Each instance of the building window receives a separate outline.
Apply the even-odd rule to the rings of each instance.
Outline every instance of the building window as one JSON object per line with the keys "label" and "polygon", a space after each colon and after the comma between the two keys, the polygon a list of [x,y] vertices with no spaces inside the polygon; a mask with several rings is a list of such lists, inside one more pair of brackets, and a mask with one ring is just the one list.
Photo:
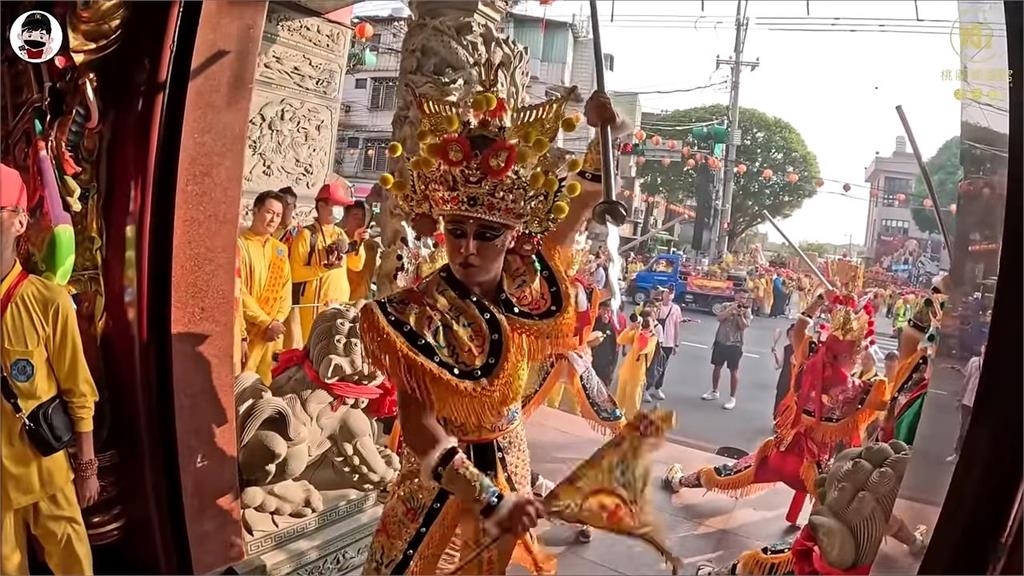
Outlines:
{"label": "building window", "polygon": [[349,149],[358,149],[360,146],[360,137],[347,137],[345,147]]}
{"label": "building window", "polygon": [[355,78],[355,83],[354,88],[357,89],[366,89],[367,87],[367,79],[365,78],[357,78],[356,80]]}
{"label": "building window", "polygon": [[387,148],[390,141],[383,139],[366,139],[363,151],[363,163],[362,167],[364,171],[381,172],[386,171],[388,166]]}
{"label": "building window", "polygon": [[909,221],[905,220],[891,219],[882,219],[880,223],[880,235],[892,237],[909,235]]}
{"label": "building window", "polygon": [[389,78],[372,78],[372,86],[368,108],[371,110],[395,110],[396,103],[398,79],[394,77]]}
{"label": "building window", "polygon": [[882,192],[881,198],[883,206],[892,207],[896,207],[901,206],[896,197],[899,194],[904,194],[908,199],[912,190],[912,184],[910,179],[904,178],[885,177]]}
{"label": "building window", "polygon": [[603,60],[605,69],[609,71],[614,71],[614,66],[615,62],[614,55],[609,53],[605,53],[601,56],[603,56]]}
{"label": "building window", "polygon": [[641,221],[644,219],[645,208],[643,204],[637,204],[632,207],[632,220]]}

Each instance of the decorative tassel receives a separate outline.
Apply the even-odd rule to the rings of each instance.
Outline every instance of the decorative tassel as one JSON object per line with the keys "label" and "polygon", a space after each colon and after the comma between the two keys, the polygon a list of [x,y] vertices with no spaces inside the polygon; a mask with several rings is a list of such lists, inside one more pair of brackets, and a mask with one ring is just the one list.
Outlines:
{"label": "decorative tassel", "polygon": [[757,576],[772,576],[792,573],[794,569],[794,560],[790,552],[768,555],[759,550],[750,550],[742,554],[738,560],[736,573]]}
{"label": "decorative tassel", "polygon": [[726,495],[737,499],[741,499],[759,494],[773,487],[775,483],[754,483],[757,468],[761,461],[770,454],[774,448],[774,439],[770,438],[764,441],[758,449],[751,465],[741,472],[725,477],[718,476],[714,467],[706,467],[699,472],[701,485],[708,491]]}

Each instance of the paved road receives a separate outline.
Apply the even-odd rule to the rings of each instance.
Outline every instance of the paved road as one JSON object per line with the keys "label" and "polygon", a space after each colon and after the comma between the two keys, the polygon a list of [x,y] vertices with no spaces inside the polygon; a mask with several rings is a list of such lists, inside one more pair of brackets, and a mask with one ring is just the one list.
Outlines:
{"label": "paved road", "polygon": [[[659,403],[661,407],[677,411],[677,427],[669,436],[670,441],[709,452],[725,445],[751,451],[771,433],[773,405],[778,375],[771,357],[771,346],[775,330],[784,331],[793,320],[783,319],[755,318],[745,336],[744,356],[740,365],[741,378],[736,408],[730,412],[721,408],[728,395],[728,370],[723,370],[720,384],[721,398],[716,401],[704,401],[699,397],[710,388],[711,376],[710,354],[717,323],[712,315],[685,309],[684,315],[701,322],[684,324],[681,349],[670,360],[664,389],[667,399]],[[943,460],[950,453],[959,424],[959,407],[956,397],[963,379],[944,366],[936,371],[926,412],[927,423],[921,426],[915,451],[921,464],[906,478],[903,495],[917,501],[941,502],[954,465]],[[878,344],[883,353],[896,349],[896,341],[890,336],[891,326],[884,317],[877,318]]]}

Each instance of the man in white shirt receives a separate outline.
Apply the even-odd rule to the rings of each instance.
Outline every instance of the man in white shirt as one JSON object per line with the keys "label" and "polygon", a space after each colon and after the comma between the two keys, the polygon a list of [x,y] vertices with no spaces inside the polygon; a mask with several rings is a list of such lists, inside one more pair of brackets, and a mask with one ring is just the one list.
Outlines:
{"label": "man in white shirt", "polygon": [[680,308],[674,301],[674,290],[670,288],[659,288],[660,301],[654,311],[660,329],[659,340],[659,355],[652,364],[653,370],[649,371],[647,388],[644,397],[645,401],[657,400],[659,401],[667,399],[662,390],[669,359],[677,353],[681,340],[680,324],[693,321],[692,319],[684,317]]}
{"label": "man in white shirt", "polygon": [[960,401],[961,412],[960,427],[953,454],[947,458],[947,462],[953,462],[958,458],[969,424],[979,381],[985,352],[985,345],[983,345],[979,356],[974,357],[969,360],[965,369],[956,369],[964,374],[964,389]]}

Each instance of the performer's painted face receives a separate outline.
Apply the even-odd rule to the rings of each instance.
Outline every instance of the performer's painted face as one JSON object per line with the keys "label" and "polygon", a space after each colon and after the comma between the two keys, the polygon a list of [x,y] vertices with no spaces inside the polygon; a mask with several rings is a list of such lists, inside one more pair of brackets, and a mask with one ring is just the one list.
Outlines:
{"label": "performer's painted face", "polygon": [[471,287],[498,280],[501,274],[505,255],[515,240],[516,234],[512,228],[495,223],[459,216],[450,216],[444,220],[445,248],[450,266],[458,279]]}

